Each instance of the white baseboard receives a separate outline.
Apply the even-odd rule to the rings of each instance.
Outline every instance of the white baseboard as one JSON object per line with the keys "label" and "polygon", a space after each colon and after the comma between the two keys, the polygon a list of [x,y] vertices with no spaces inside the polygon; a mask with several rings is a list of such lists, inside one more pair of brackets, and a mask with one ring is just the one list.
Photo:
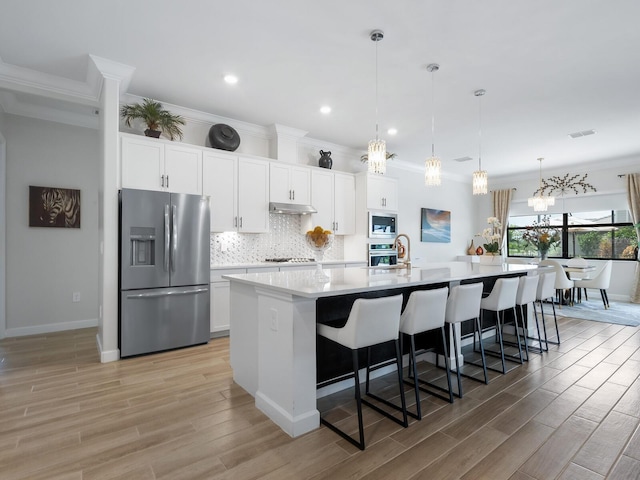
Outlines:
{"label": "white baseboard", "polygon": [[99,334],[96,334],[96,341],[98,350],[100,357],[101,363],[107,363],[119,360],[120,358],[119,351],[118,349],[106,351],[103,350]]}
{"label": "white baseboard", "polygon": [[37,335],[62,331],[93,327],[97,327],[98,323],[98,319],[86,319],[88,320],[83,320],[50,324],[30,326],[14,328],[6,328],[5,333],[6,337],[14,337],[30,335]]}

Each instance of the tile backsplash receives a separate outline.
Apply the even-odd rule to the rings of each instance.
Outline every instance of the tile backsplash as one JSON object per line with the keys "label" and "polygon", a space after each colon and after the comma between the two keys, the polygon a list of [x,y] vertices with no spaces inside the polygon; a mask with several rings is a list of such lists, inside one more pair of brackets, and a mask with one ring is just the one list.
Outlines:
{"label": "tile backsplash", "polygon": [[[233,232],[211,233],[210,238],[210,265],[243,264],[250,264],[263,262],[265,258],[295,257],[306,258],[314,258],[314,254],[306,244],[304,235],[302,232],[301,215],[270,214],[270,232],[262,234],[241,234]],[[333,246],[324,255],[324,260],[343,260],[343,236],[335,236]]]}

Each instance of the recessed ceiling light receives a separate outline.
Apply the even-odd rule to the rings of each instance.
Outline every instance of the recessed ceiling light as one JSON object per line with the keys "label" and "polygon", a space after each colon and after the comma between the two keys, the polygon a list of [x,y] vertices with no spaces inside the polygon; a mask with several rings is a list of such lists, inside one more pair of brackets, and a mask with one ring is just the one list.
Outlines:
{"label": "recessed ceiling light", "polygon": [[574,138],[578,138],[586,136],[595,134],[597,132],[593,129],[589,129],[591,130],[586,130],[578,132],[576,132],[568,134],[569,137]]}
{"label": "recessed ceiling light", "polygon": [[332,107],[325,105],[321,107],[320,110],[321,113],[326,115],[330,113],[331,113],[331,108]]}
{"label": "recessed ceiling light", "polygon": [[396,128],[389,128],[387,132],[390,135],[396,135],[398,132]]}
{"label": "recessed ceiling light", "polygon": [[229,84],[232,85],[234,85],[238,83],[238,77],[232,74],[227,74],[225,75],[224,76],[224,81]]}
{"label": "recessed ceiling light", "polygon": [[462,157],[461,157],[453,159],[453,161],[458,162],[466,162],[472,160],[472,157],[466,156]]}

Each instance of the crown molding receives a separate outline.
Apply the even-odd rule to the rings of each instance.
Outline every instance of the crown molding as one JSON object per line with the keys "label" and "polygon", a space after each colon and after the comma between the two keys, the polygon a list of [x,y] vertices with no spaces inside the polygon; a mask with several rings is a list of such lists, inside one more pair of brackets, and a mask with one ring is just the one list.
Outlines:
{"label": "crown molding", "polygon": [[87,113],[77,112],[73,112],[48,106],[39,105],[31,102],[23,102],[18,100],[13,92],[4,91],[0,93],[0,105],[5,113],[15,115],[65,124],[75,126],[96,129],[99,127],[99,122],[95,107],[86,107]]}
{"label": "crown molding", "polygon": [[0,88],[68,102],[93,106],[98,106],[98,100],[91,86],[86,83],[52,75],[21,67],[5,63],[0,58]]}

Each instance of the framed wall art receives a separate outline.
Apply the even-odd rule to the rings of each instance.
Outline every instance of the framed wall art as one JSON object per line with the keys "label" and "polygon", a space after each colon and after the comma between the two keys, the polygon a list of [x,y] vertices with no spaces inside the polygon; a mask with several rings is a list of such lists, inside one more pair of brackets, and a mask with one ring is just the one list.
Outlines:
{"label": "framed wall art", "polygon": [[29,227],[36,227],[80,228],[80,190],[64,188],[33,186],[29,186]]}
{"label": "framed wall art", "polygon": [[451,211],[433,209],[425,208],[421,208],[421,242],[444,243],[450,243],[451,239]]}

